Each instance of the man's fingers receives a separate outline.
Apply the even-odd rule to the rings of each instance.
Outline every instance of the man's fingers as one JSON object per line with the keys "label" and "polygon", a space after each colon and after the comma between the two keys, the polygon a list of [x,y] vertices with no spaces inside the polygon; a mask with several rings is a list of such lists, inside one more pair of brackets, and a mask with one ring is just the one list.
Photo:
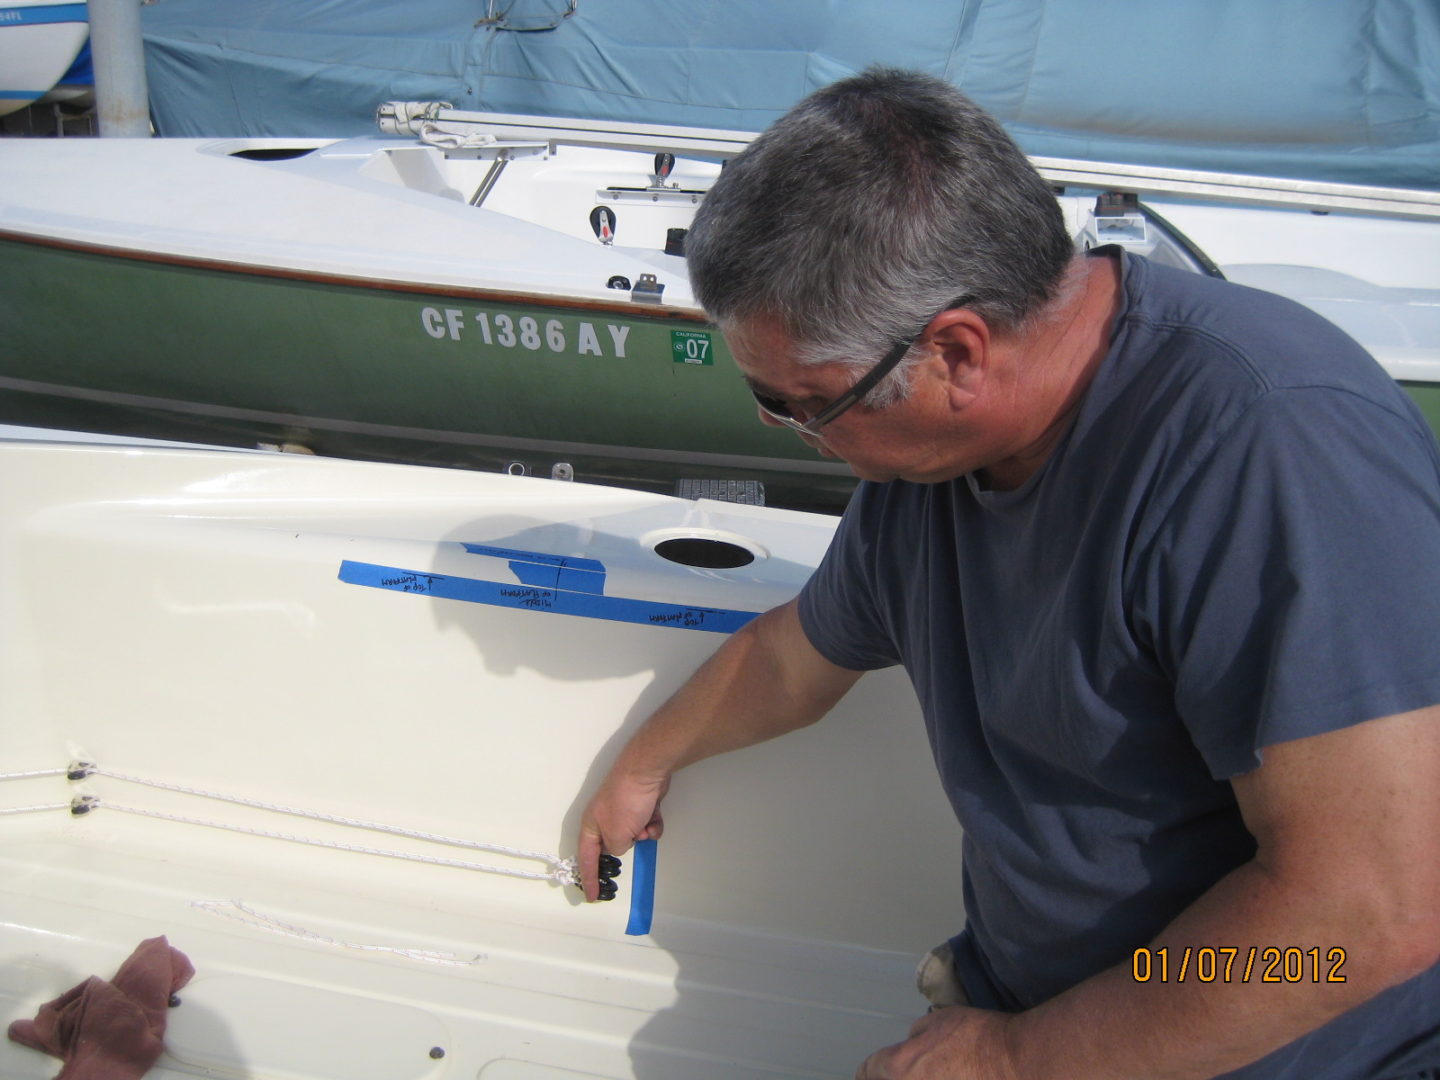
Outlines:
{"label": "man's fingers", "polygon": [[855,1080],[888,1080],[891,1076],[889,1064],[897,1047],[897,1046],[887,1047],[873,1054],[863,1062],[857,1071]]}
{"label": "man's fingers", "polygon": [[[622,856],[633,848],[633,840],[607,840],[601,835],[598,825],[588,822],[582,825],[577,848],[577,858],[585,900],[592,903],[598,899],[600,888],[599,862],[603,853]],[[646,839],[651,826],[647,826],[636,839]],[[658,813],[652,824],[658,825]]]}
{"label": "man's fingers", "polygon": [[592,902],[599,898],[601,888],[599,866],[601,855],[607,853],[618,858],[629,852],[636,840],[659,839],[664,827],[659,802],[668,789],[668,778],[652,782],[637,782],[620,774],[612,774],[592,800],[582,818],[577,849],[577,858],[585,899]]}

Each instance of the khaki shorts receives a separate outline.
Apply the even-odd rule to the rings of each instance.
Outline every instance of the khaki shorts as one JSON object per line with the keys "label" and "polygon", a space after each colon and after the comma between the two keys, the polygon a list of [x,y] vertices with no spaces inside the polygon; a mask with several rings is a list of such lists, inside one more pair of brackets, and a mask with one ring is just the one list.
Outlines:
{"label": "khaki shorts", "polygon": [[921,961],[916,972],[917,990],[936,1008],[970,1004],[969,998],[957,977],[954,966],[953,950],[948,942],[929,951]]}

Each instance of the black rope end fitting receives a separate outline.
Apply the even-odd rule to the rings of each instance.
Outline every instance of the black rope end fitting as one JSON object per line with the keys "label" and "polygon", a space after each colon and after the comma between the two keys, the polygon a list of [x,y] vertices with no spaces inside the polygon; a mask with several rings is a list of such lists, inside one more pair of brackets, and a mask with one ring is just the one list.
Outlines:
{"label": "black rope end fitting", "polygon": [[622,873],[622,862],[618,857],[608,853],[602,853],[599,857],[597,867],[598,887],[598,901],[612,901],[617,895],[618,887],[613,879]]}

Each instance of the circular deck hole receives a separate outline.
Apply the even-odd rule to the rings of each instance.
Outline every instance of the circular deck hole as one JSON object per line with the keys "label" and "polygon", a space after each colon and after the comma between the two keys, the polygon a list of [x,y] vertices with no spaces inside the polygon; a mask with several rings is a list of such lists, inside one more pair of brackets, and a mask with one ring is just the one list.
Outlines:
{"label": "circular deck hole", "polygon": [[709,569],[732,569],[748,565],[755,560],[755,554],[748,549],[730,541],[700,537],[678,537],[660,541],[653,547],[657,554],[670,561],[687,566]]}
{"label": "circular deck hole", "polygon": [[230,152],[229,156],[256,161],[281,161],[298,159],[314,152],[318,147],[257,147],[238,150]]}

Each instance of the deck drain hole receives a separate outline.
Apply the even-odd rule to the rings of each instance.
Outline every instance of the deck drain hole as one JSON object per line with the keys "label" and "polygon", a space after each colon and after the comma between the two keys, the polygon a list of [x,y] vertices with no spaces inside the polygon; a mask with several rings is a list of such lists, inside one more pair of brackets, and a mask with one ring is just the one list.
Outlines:
{"label": "deck drain hole", "polygon": [[732,569],[745,566],[754,561],[756,555],[746,548],[728,541],[695,537],[679,537],[660,541],[653,549],[665,559],[682,565],[710,569]]}

